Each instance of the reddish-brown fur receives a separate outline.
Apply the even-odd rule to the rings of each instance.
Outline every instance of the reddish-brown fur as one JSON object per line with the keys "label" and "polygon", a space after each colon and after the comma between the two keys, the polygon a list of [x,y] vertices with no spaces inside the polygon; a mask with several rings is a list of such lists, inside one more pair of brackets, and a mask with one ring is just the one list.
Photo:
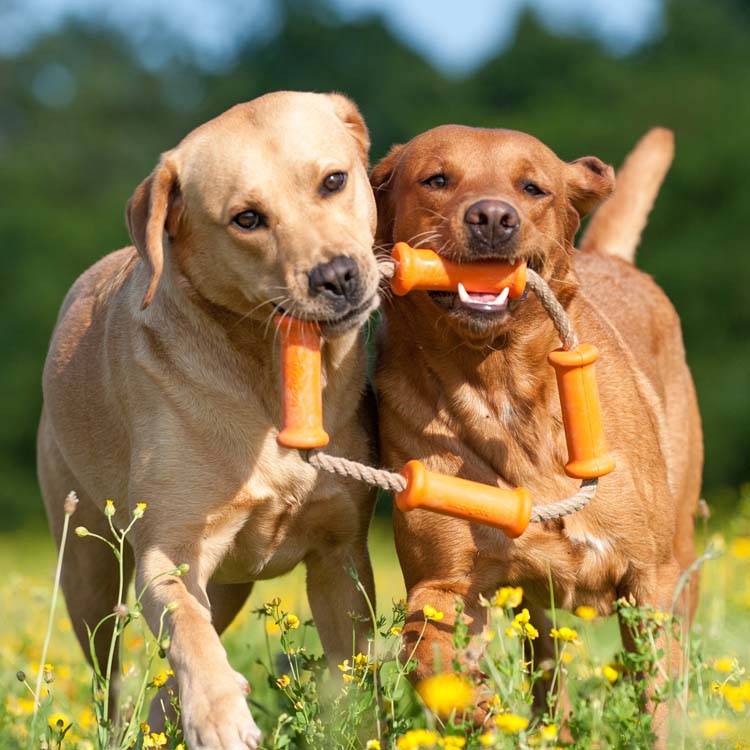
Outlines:
{"label": "reddish-brown fur", "polygon": [[[404,638],[409,652],[423,626],[422,607],[428,603],[447,613],[442,623],[429,622],[417,650],[416,680],[451,664],[454,599],[461,597],[475,633],[486,619],[478,601],[502,584],[522,584],[539,631],[548,632],[543,609],[549,603],[548,576],[553,577],[555,602],[570,609],[585,603],[608,615],[618,597],[633,595],[637,601],[669,609],[680,574],[693,559],[693,515],[698,498],[702,461],[701,428],[693,386],[685,361],[679,319],[667,298],[649,276],[611,255],[573,250],[573,241],[582,216],[613,191],[613,170],[592,156],[566,164],[534,137],[513,131],[442,126],[393,149],[371,174],[379,209],[378,242],[412,241],[460,262],[472,255],[462,218],[468,205],[482,198],[501,199],[514,206],[522,221],[513,257],[525,259],[543,275],[566,308],[581,339],[599,347],[598,377],[606,435],[617,462],[616,472],[602,479],[596,497],[585,510],[555,522],[532,524],[520,538],[511,541],[493,529],[423,511],[395,512],[396,543],[408,593],[408,612]],[[551,324],[533,294],[512,311],[488,322],[438,304],[424,291],[388,301],[377,371],[382,462],[395,469],[411,458],[421,459],[432,470],[502,486],[526,485],[537,504],[572,495],[578,483],[563,474],[566,452],[553,370],[545,358],[560,343]],[[421,183],[436,172],[447,176],[445,187],[429,187]],[[608,210],[626,209],[629,196],[617,194]],[[523,192],[530,179],[546,191],[541,197]],[[680,609],[692,614],[697,589],[693,581],[687,606]]]}

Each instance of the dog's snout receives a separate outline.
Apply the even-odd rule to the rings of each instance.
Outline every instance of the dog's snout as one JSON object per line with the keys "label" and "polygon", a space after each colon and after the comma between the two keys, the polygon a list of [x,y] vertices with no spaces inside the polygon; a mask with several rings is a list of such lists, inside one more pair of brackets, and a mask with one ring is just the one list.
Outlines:
{"label": "dog's snout", "polygon": [[474,203],[466,210],[464,221],[473,235],[483,243],[490,247],[495,248],[511,239],[517,231],[520,225],[520,218],[515,208],[507,202],[499,200],[484,199]]}
{"label": "dog's snout", "polygon": [[339,255],[328,262],[319,264],[312,268],[308,274],[309,282],[309,291],[312,296],[323,295],[337,302],[343,301],[354,302],[359,291],[359,269],[357,263],[349,256]]}

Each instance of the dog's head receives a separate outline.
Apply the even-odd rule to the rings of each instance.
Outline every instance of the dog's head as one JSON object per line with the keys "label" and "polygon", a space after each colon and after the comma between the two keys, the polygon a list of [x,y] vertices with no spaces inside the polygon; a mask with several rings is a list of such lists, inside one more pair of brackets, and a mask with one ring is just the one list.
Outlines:
{"label": "dog's head", "polygon": [[[566,164],[536,138],[516,131],[484,129],[447,125],[425,132],[403,146],[395,146],[370,175],[379,210],[377,241],[384,244],[401,241],[429,248],[456,262],[509,261],[522,260],[546,278],[564,279],[570,267],[572,243],[582,217],[614,189],[614,170],[595,157],[585,157]],[[508,302],[487,294],[472,294],[470,289],[459,293],[432,292],[422,296],[430,302],[419,303],[428,315],[443,316],[457,332],[473,338],[493,337],[508,331],[524,314],[522,301]]]}
{"label": "dog's head", "polygon": [[178,278],[210,302],[243,316],[265,319],[279,310],[304,319],[319,321],[324,334],[335,335],[360,325],[378,304],[378,273],[372,250],[376,218],[375,205],[367,174],[369,135],[360,113],[350,100],[338,94],[276,92],[236,106],[190,133],[176,148],[164,154],[157,168],[136,190],[127,207],[127,223],[134,243],[152,275],[142,303],[148,307],[157,291],[167,251],[178,270]]}

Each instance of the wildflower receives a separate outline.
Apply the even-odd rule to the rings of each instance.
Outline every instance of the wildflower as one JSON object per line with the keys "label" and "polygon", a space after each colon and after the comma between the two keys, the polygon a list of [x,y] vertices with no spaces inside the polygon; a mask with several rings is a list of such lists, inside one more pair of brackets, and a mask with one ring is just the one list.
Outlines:
{"label": "wildflower", "polygon": [[564,626],[560,628],[553,628],[550,632],[550,636],[554,639],[568,643],[578,643],[578,635],[577,631],[571,628]]}
{"label": "wildflower", "polygon": [[527,728],[529,721],[524,717],[511,713],[496,715],[494,719],[495,726],[506,734],[518,734]]}
{"label": "wildflower", "polygon": [[54,673],[55,669],[53,664],[49,663],[45,663],[43,666],[43,678],[46,683],[50,683],[54,681]]}
{"label": "wildflower", "polygon": [[505,607],[514,608],[520,605],[523,597],[523,591],[522,587],[501,587],[496,593],[494,600],[494,606],[502,608]]}
{"label": "wildflower", "polygon": [[143,748],[152,748],[156,750],[166,747],[167,741],[165,733],[161,732],[159,733],[151,733],[143,738]]}
{"label": "wildflower", "polygon": [[79,537],[84,537],[88,536],[90,532],[89,531],[85,526],[79,526],[75,528],[74,533]]}
{"label": "wildflower", "polygon": [[148,506],[146,502],[137,503],[133,512],[133,519],[141,519],[143,516]]}
{"label": "wildflower", "polygon": [[354,657],[354,669],[361,671],[366,670],[369,662],[368,658],[365,654],[361,653],[357,653]]}
{"label": "wildflower", "polygon": [[109,519],[115,515],[115,508],[113,500],[107,499],[105,503],[105,508],[104,513]]}
{"label": "wildflower", "polygon": [[447,717],[454,711],[460,712],[472,705],[474,701],[474,691],[471,685],[464,677],[451,673],[443,673],[428,678],[418,683],[416,687],[418,693],[428,708],[436,714],[443,717]]}
{"label": "wildflower", "polygon": [[746,559],[750,558],[750,537],[738,537],[733,540],[730,546],[730,552],[732,556],[738,559]]}
{"label": "wildflower", "polygon": [[540,738],[544,741],[549,741],[557,739],[558,732],[557,725],[551,724],[541,727],[538,733]]}
{"label": "wildflower", "polygon": [[724,657],[716,659],[713,663],[713,669],[716,671],[726,673],[730,673],[736,668],[737,664],[737,660],[731,657]]}
{"label": "wildflower", "polygon": [[700,723],[699,727],[701,735],[706,739],[726,739],[732,733],[732,725],[728,720],[721,718],[706,718]]}
{"label": "wildflower", "polygon": [[283,624],[285,630],[294,630],[299,628],[300,624],[299,618],[295,615],[290,613],[291,614],[287,614]]}
{"label": "wildflower", "polygon": [[597,617],[597,613],[596,609],[590,606],[584,605],[578,606],[575,611],[575,614],[581,619],[588,622],[593,620]]}
{"label": "wildflower", "polygon": [[129,612],[127,605],[121,602],[113,607],[113,612],[117,620],[124,620],[128,616]]}
{"label": "wildflower", "polygon": [[367,741],[365,750],[381,750],[381,743],[376,739],[372,739]]}
{"label": "wildflower", "polygon": [[337,665],[339,670],[343,673],[350,671],[349,660],[347,659],[346,658],[343,662]]}
{"label": "wildflower", "polygon": [[423,612],[424,616],[427,620],[431,620],[438,621],[442,620],[444,616],[443,612],[436,609],[428,604],[423,607]]}
{"label": "wildflower", "polygon": [[86,707],[78,715],[77,723],[80,728],[84,730],[88,730],[95,726],[96,722],[96,718],[94,712],[90,708]]}
{"label": "wildflower", "polygon": [[497,735],[492,732],[484,732],[479,738],[480,745],[483,747],[490,747],[494,745],[497,741]]}
{"label": "wildflower", "polygon": [[76,491],[71,491],[66,497],[64,503],[64,513],[68,516],[72,516],[76,509],[79,502],[79,500],[75,492]]}
{"label": "wildflower", "polygon": [[454,735],[447,735],[442,738],[441,747],[449,749],[457,749],[464,748],[466,743],[465,738],[460,736]]}
{"label": "wildflower", "polygon": [[531,640],[536,639],[539,635],[538,631],[530,622],[530,614],[528,609],[524,608],[522,611],[515,615],[513,622],[505,630],[505,634],[509,637],[524,636]]}
{"label": "wildflower", "polygon": [[141,722],[139,727],[141,731],[144,735],[149,734],[151,730],[150,726],[147,722],[143,721],[144,722]]}
{"label": "wildflower", "polygon": [[611,684],[615,683],[619,677],[619,672],[616,668],[611,665],[605,665],[602,669],[602,673],[605,678]]}
{"label": "wildflower", "polygon": [[425,746],[429,747],[436,744],[439,739],[439,735],[435,732],[431,730],[421,729],[414,729],[407,732],[396,740],[396,746],[397,750],[417,750]]}
{"label": "wildflower", "polygon": [[62,730],[71,723],[69,718],[64,714],[60,712],[54,712],[48,715],[48,724],[51,729]]}
{"label": "wildflower", "polygon": [[166,683],[170,675],[171,670],[163,670],[152,677],[151,683],[153,687],[159,688],[166,684]]}
{"label": "wildflower", "polygon": [[276,680],[276,684],[279,688],[283,689],[289,686],[291,682],[290,678],[287,674],[283,674]]}
{"label": "wildflower", "polygon": [[402,632],[402,630],[403,630],[401,626],[394,626],[390,628],[390,634],[395,636],[399,636]]}

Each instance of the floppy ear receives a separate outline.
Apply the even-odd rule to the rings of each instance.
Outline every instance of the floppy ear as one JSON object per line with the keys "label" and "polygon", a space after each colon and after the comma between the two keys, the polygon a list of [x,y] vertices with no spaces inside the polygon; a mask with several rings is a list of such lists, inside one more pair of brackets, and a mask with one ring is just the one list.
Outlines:
{"label": "floppy ear", "polygon": [[405,145],[394,145],[383,159],[373,169],[370,176],[370,181],[374,192],[378,214],[378,225],[376,235],[377,242],[390,244],[393,240],[393,225],[395,218],[395,209],[392,198],[392,182]]}
{"label": "floppy ear", "polygon": [[613,192],[615,184],[615,174],[613,168],[596,157],[587,155],[567,164],[567,184],[569,200],[581,219],[585,216],[603,200]]}
{"label": "floppy ear", "polygon": [[167,152],[150,176],[137,187],[127,204],[126,215],[127,226],[132,240],[142,260],[150,270],[150,280],[142,302],[142,309],[147,308],[152,301],[162,273],[164,258],[163,237],[165,230],[171,239],[175,233],[181,209],[177,168]]}
{"label": "floppy ear", "polygon": [[369,165],[370,138],[368,129],[362,116],[357,107],[351,99],[339,93],[330,93],[328,96],[332,103],[336,114],[348,129],[350,133],[357,143],[361,158],[366,170]]}

